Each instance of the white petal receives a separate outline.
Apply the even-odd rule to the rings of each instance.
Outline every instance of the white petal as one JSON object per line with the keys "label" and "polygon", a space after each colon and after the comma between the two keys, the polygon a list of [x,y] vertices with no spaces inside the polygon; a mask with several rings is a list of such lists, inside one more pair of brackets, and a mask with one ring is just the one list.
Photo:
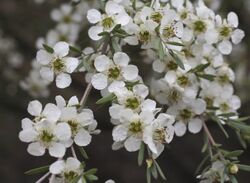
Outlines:
{"label": "white petal", "polygon": [[50,173],[54,174],[57,175],[55,174],[59,174],[64,170],[65,162],[63,160],[59,160],[50,165],[49,169]]}
{"label": "white petal", "polygon": [[125,126],[121,125],[119,125],[115,127],[112,132],[113,140],[116,141],[122,141],[126,139],[128,130]]}
{"label": "white petal", "polygon": [[53,157],[61,158],[62,157],[65,155],[66,149],[64,145],[60,143],[53,143],[49,148],[49,154]]}
{"label": "white petal", "polygon": [[36,142],[29,144],[27,151],[32,155],[35,156],[40,156],[44,155],[45,151],[45,147],[41,146],[41,144],[37,142]]}
{"label": "white petal", "polygon": [[219,42],[218,48],[222,54],[227,55],[229,55],[231,53],[232,49],[232,45],[230,41],[226,40],[222,41],[220,44]]}
{"label": "white petal", "polygon": [[91,81],[92,84],[95,89],[100,90],[101,90],[107,87],[108,83],[107,76],[101,73],[99,73],[94,75],[93,74]]}
{"label": "white petal", "polygon": [[126,80],[131,81],[137,78],[138,76],[138,72],[139,72],[137,67],[133,65],[129,65],[127,66],[122,69],[123,73],[123,76]]}
{"label": "white petal", "polygon": [[145,99],[147,100],[143,101],[141,108],[142,111],[151,111],[155,110],[156,106],[156,102],[150,99]]}
{"label": "white petal", "polygon": [[102,72],[108,69],[110,65],[111,61],[106,55],[101,55],[97,57],[96,58],[94,62],[94,65],[97,71]]}
{"label": "white petal", "polygon": [[119,119],[120,117],[120,112],[125,108],[119,105],[111,105],[113,106],[109,107],[109,112],[111,117],[115,119]]}
{"label": "white petal", "polygon": [[190,132],[195,134],[201,131],[202,127],[202,123],[203,123],[201,119],[197,118],[196,118],[192,120],[188,123],[188,128]]}
{"label": "white petal", "polygon": [[[32,128],[34,123],[33,124],[33,120],[32,122],[29,118],[26,118],[22,119],[22,129],[27,129]],[[39,114],[40,114],[40,113],[39,112]]]}
{"label": "white petal", "polygon": [[67,157],[65,169],[74,171],[75,170],[79,169],[81,165],[81,162],[75,158],[71,157],[69,157],[68,159]]}
{"label": "white petal", "polygon": [[30,142],[34,141],[38,134],[37,133],[34,129],[30,128],[31,129],[22,130],[19,134],[19,139],[23,142],[29,143]]}
{"label": "white petal", "polygon": [[42,78],[50,82],[52,82],[54,79],[54,73],[52,69],[48,67],[42,67],[40,70],[40,74]]}
{"label": "white petal", "polygon": [[113,59],[116,65],[122,66],[123,67],[127,66],[130,60],[130,59],[126,53],[120,52],[116,52],[113,57]]}
{"label": "white petal", "polygon": [[54,50],[54,54],[61,58],[66,56],[67,54],[68,56],[69,51],[69,47],[68,43],[64,42],[58,42],[53,48]]}
{"label": "white petal", "polygon": [[227,17],[227,18],[229,25],[231,25],[233,27],[238,27],[239,22],[237,14],[233,12],[230,12]]}
{"label": "white petal", "polygon": [[165,141],[168,143],[170,143],[173,139],[175,132],[175,128],[171,125],[167,125],[166,128],[166,134]]}
{"label": "white petal", "polygon": [[36,59],[39,64],[45,65],[49,64],[52,59],[52,58],[51,54],[47,52],[44,50],[40,50],[37,52]]}
{"label": "white petal", "polygon": [[103,32],[103,27],[101,26],[93,26],[88,30],[88,34],[91,39],[95,41],[97,41],[101,39],[103,37],[101,36],[97,35]]}
{"label": "white petal", "polygon": [[106,13],[110,15],[113,15],[121,12],[124,11],[123,7],[121,6],[117,3],[112,1],[108,1],[106,4],[105,9]]}
{"label": "white petal", "polygon": [[157,61],[154,61],[152,67],[153,65],[153,70],[159,73],[162,73],[165,69],[166,66],[165,63],[159,60],[155,60]]}
{"label": "white petal", "polygon": [[66,72],[71,73],[76,69],[79,63],[79,60],[76,58],[72,57],[68,57],[64,59],[66,67]]}
{"label": "white petal", "polygon": [[75,96],[74,96],[70,98],[68,102],[68,106],[74,106],[79,104],[79,101],[77,97]]}
{"label": "white petal", "polygon": [[183,122],[177,122],[177,124],[176,122],[174,126],[175,130],[175,134],[180,137],[184,135],[186,132],[187,127],[186,126]]}
{"label": "white petal", "polygon": [[176,73],[175,71],[171,71],[167,72],[167,73],[164,78],[170,85],[176,82],[177,78]]}
{"label": "white petal", "polygon": [[199,115],[203,113],[206,109],[206,102],[202,99],[198,99],[196,100],[191,103],[193,111],[197,114]]}
{"label": "white petal", "polygon": [[90,144],[92,137],[89,133],[89,132],[83,129],[79,131],[76,135],[74,139],[75,143],[79,146],[86,146]]}
{"label": "white petal", "polygon": [[244,31],[240,30],[241,29],[236,29],[233,33],[231,37],[232,38],[232,42],[235,44],[239,44],[245,36],[245,35]]}
{"label": "white petal", "polygon": [[130,20],[130,16],[125,12],[121,13],[119,13],[119,14],[115,16],[116,22],[118,24],[122,24],[120,25],[124,26],[128,24]]}
{"label": "white petal", "polygon": [[70,126],[66,123],[60,123],[56,125],[55,130],[54,132],[57,138],[62,141],[66,141],[70,139],[71,135],[71,130]]}
{"label": "white petal", "polygon": [[218,36],[219,36],[218,32],[214,29],[212,29],[208,30],[205,34],[205,38],[208,44],[213,44],[217,42],[218,40]]}
{"label": "white petal", "polygon": [[146,98],[148,96],[149,92],[149,91],[148,87],[143,84],[138,84],[133,87],[133,92],[137,95],[143,98]]}
{"label": "white petal", "polygon": [[33,100],[35,101],[31,101],[28,106],[28,109],[27,109],[30,115],[31,114],[33,116],[39,116],[41,114],[42,110],[42,104],[37,100]]}
{"label": "white petal", "polygon": [[59,95],[55,97],[56,103],[59,108],[62,108],[66,106],[66,102],[64,98],[61,96]]}
{"label": "white petal", "polygon": [[56,78],[56,85],[57,87],[62,89],[67,87],[71,85],[69,84],[71,84],[72,80],[70,75],[65,73],[63,73],[59,74]]}
{"label": "white petal", "polygon": [[61,112],[59,108],[54,104],[53,104],[50,103],[46,105],[42,113],[42,115],[44,115],[48,120],[48,121],[52,122],[56,122],[59,118],[61,114]]}
{"label": "white petal", "polygon": [[130,137],[125,141],[124,145],[127,151],[132,152],[138,151],[140,149],[141,143],[142,141],[139,139],[132,136]]}
{"label": "white petal", "polygon": [[89,9],[91,10],[88,10],[87,14],[87,18],[90,23],[94,24],[99,22],[100,20],[101,22],[101,14],[98,10],[94,9]]}

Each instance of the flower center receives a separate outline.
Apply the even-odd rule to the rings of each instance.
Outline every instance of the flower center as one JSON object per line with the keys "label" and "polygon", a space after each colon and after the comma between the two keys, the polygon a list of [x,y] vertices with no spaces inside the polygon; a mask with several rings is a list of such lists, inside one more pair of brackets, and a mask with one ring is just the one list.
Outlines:
{"label": "flower center", "polygon": [[200,21],[202,20],[198,20],[194,22],[194,30],[199,33],[204,33],[206,31],[207,27],[205,23],[206,22]]}
{"label": "flower center", "polygon": [[45,143],[49,143],[53,140],[54,136],[53,134],[46,130],[43,130],[40,135],[40,140]]}
{"label": "flower center", "polygon": [[68,171],[70,172],[66,172],[65,171],[64,176],[67,181],[71,181],[79,175],[77,173],[73,171]]}
{"label": "flower center", "polygon": [[129,126],[129,131],[133,133],[133,134],[137,134],[141,132],[142,132],[143,128],[142,126],[142,122],[140,121],[133,121],[135,122],[131,122]]}
{"label": "flower center", "polygon": [[226,83],[230,82],[230,81],[229,77],[225,74],[226,75],[222,75],[218,77],[218,81],[223,84]]}
{"label": "flower center", "polygon": [[204,99],[207,105],[207,107],[213,107],[213,99],[208,97],[207,97]]}
{"label": "flower center", "polygon": [[170,70],[175,70],[179,67],[178,66],[174,61],[169,61],[167,64],[167,68]]}
{"label": "flower center", "polygon": [[109,29],[113,27],[114,23],[114,19],[113,21],[112,17],[107,17],[102,20],[102,24],[105,29]]}
{"label": "flower center", "polygon": [[179,85],[183,86],[187,86],[189,84],[189,80],[188,77],[184,76],[180,76],[180,78],[179,76],[177,81]]}
{"label": "flower center", "polygon": [[114,80],[118,78],[119,77],[121,72],[120,73],[120,68],[116,67],[112,67],[114,68],[110,68],[108,71],[108,76],[110,79],[114,79]]}
{"label": "flower center", "polygon": [[175,88],[171,88],[173,89],[169,89],[171,90],[169,91],[167,96],[168,98],[171,102],[171,103],[175,103],[176,102],[180,99],[181,95],[181,93],[177,90]]}
{"label": "flower center", "polygon": [[192,113],[191,111],[187,109],[183,109],[180,113],[180,115],[183,120],[187,120],[191,118],[193,114]]}
{"label": "flower center", "polygon": [[138,108],[140,104],[139,100],[135,97],[131,98],[128,98],[126,101],[125,107],[126,106],[128,108],[133,109],[133,110]]}
{"label": "flower center", "polygon": [[232,29],[230,27],[224,26],[220,28],[219,32],[220,36],[225,37],[225,38],[229,37],[232,31]]}
{"label": "flower center", "polygon": [[66,23],[70,23],[71,21],[71,17],[70,16],[66,16],[63,18],[63,22]]}
{"label": "flower center", "polygon": [[166,132],[163,128],[161,129],[156,129],[153,134],[153,138],[154,140],[159,142],[163,143],[167,142],[165,140],[166,136]]}
{"label": "flower center", "polygon": [[182,51],[184,52],[185,56],[185,57],[190,58],[194,57],[193,53],[192,53],[191,49],[183,49]]}
{"label": "flower center", "polygon": [[63,61],[59,58],[58,58],[54,60],[52,64],[53,69],[56,73],[60,73],[61,72],[65,69],[65,65]]}
{"label": "flower center", "polygon": [[180,16],[182,18],[180,19],[184,19],[183,20],[187,18],[188,14],[189,13],[185,11],[183,12],[182,12]]}
{"label": "flower center", "polygon": [[150,41],[151,37],[150,33],[148,31],[142,30],[141,32],[140,30],[139,36],[139,40],[144,43],[146,43]]}
{"label": "flower center", "polygon": [[153,12],[151,15],[151,19],[158,23],[160,23],[160,22],[162,18],[162,14],[159,12]]}
{"label": "flower center", "polygon": [[223,103],[220,105],[220,109],[224,112],[227,112],[230,108],[228,104],[227,103]]}
{"label": "flower center", "polygon": [[69,120],[68,123],[71,129],[73,135],[75,135],[77,132],[79,124],[78,123],[76,120]]}
{"label": "flower center", "polygon": [[174,27],[170,26],[166,26],[163,30],[163,33],[162,33],[165,38],[167,39],[171,38],[175,36],[175,32]]}

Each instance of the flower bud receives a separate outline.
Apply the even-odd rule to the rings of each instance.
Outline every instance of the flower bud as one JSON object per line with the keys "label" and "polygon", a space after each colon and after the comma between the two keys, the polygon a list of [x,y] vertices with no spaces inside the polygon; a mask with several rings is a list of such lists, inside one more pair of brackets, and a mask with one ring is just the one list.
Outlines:
{"label": "flower bud", "polygon": [[231,174],[237,174],[239,170],[238,166],[235,164],[234,164],[230,166],[229,170]]}

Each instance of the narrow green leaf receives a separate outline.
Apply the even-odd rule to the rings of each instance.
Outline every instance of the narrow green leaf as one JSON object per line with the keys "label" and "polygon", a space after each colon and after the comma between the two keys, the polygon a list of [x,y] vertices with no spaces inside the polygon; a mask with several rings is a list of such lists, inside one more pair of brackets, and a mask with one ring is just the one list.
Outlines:
{"label": "narrow green leaf", "polygon": [[136,0],[133,0],[132,5],[133,9],[136,10]]}
{"label": "narrow green leaf", "polygon": [[225,155],[225,157],[230,157],[228,158],[233,157],[237,157],[241,155],[241,154],[245,152],[242,150],[236,150],[231,152],[230,152]]}
{"label": "narrow green leaf", "polygon": [[158,50],[159,52],[159,58],[162,62],[164,60],[166,53],[166,49],[165,49],[161,40],[159,40]]}
{"label": "narrow green leaf", "polygon": [[138,153],[138,165],[141,166],[143,162],[144,158],[145,146],[143,142],[142,141],[139,152]]}
{"label": "narrow green leaf", "polygon": [[210,155],[209,154],[205,156],[197,168],[195,172],[195,175],[198,175],[202,168],[205,164],[207,161],[208,160],[209,160]]}
{"label": "narrow green leaf", "polygon": [[151,175],[150,168],[147,168],[146,176],[147,178],[147,183],[151,183]]}
{"label": "narrow green leaf", "polygon": [[181,43],[177,42],[165,42],[168,44],[176,46],[185,46]]}
{"label": "narrow green leaf", "polygon": [[192,69],[187,72],[189,73],[193,73],[202,72],[211,64],[209,63],[205,64],[201,64]]}
{"label": "narrow green leaf", "polygon": [[247,144],[243,138],[242,137],[240,132],[238,131],[236,131],[236,134],[239,141],[244,149],[248,148],[247,147]]}
{"label": "narrow green leaf", "polygon": [[196,75],[199,77],[210,81],[214,81],[214,79],[216,76],[215,75],[207,74],[200,74],[200,73]]}
{"label": "narrow green leaf", "polygon": [[109,36],[110,33],[105,31],[100,33],[99,32],[98,36]]}
{"label": "narrow green leaf", "polygon": [[231,127],[238,129],[241,131],[248,132],[250,132],[250,126],[247,125],[241,122],[236,122],[231,120],[228,122],[226,123]]}
{"label": "narrow green leaf", "polygon": [[238,166],[240,170],[246,171],[250,171],[250,166],[248,165],[237,164],[237,166]]}
{"label": "narrow green leaf", "polygon": [[230,179],[232,183],[238,183],[238,182],[235,176],[230,176]]}
{"label": "narrow green leaf", "polygon": [[112,101],[116,98],[115,94],[111,93],[113,94],[110,94],[100,99],[95,103],[99,105],[101,104],[105,104],[108,103]]}
{"label": "narrow green leaf", "polygon": [[37,168],[32,169],[25,172],[26,175],[31,175],[47,172],[49,169],[49,165],[45,166],[44,166]]}
{"label": "narrow green leaf", "polygon": [[177,54],[176,54],[171,50],[169,50],[170,55],[171,55],[179,67],[183,69],[184,71],[185,69],[184,64],[183,63],[180,58],[179,58]]}
{"label": "narrow green leaf", "polygon": [[89,159],[89,158],[86,152],[83,147],[79,147],[79,150],[81,154],[83,157],[83,158],[88,159]]}
{"label": "narrow green leaf", "polygon": [[98,170],[99,169],[93,168],[89,170],[84,173],[84,175],[91,175],[96,174],[96,173]]}
{"label": "narrow green leaf", "polygon": [[90,182],[95,181],[99,180],[98,179],[98,177],[94,175],[86,175],[86,179],[90,181]]}
{"label": "narrow green leaf", "polygon": [[87,182],[84,176],[82,178],[82,183],[87,183]]}
{"label": "narrow green leaf", "polygon": [[54,53],[54,49],[51,47],[45,44],[43,44],[44,49],[48,52],[50,53]]}
{"label": "narrow green leaf", "polygon": [[223,132],[227,139],[228,137],[229,139],[229,135],[223,126],[220,121],[221,120],[216,117],[218,116],[213,116],[211,117],[213,121],[214,120],[220,128],[222,132]]}
{"label": "narrow green leaf", "polygon": [[158,178],[158,174],[156,165],[154,163],[151,168],[151,172],[155,180],[156,179]]}
{"label": "narrow green leaf", "polygon": [[161,169],[161,168],[155,159],[154,162],[159,173],[163,180],[166,180],[166,178],[162,170]]}
{"label": "narrow green leaf", "polygon": [[82,52],[80,49],[73,46],[69,46],[69,47],[72,52],[77,52],[75,53],[81,54]]}
{"label": "narrow green leaf", "polygon": [[112,37],[111,40],[111,45],[113,52],[117,52],[121,51],[120,44],[119,46],[118,39],[114,37]]}
{"label": "narrow green leaf", "polygon": [[224,113],[217,116],[228,117],[232,117],[238,115],[236,113],[232,112],[230,113]]}

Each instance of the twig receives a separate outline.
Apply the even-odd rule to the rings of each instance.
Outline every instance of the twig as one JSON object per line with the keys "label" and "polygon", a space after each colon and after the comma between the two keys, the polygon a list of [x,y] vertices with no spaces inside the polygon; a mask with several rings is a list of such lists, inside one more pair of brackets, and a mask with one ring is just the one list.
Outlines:
{"label": "twig", "polygon": [[77,156],[74,148],[72,144],[71,149],[73,157],[77,159]]}
{"label": "twig", "polygon": [[208,128],[205,122],[203,122],[203,126],[204,130],[207,135],[210,142],[212,146],[216,146],[217,143],[215,141]]}

